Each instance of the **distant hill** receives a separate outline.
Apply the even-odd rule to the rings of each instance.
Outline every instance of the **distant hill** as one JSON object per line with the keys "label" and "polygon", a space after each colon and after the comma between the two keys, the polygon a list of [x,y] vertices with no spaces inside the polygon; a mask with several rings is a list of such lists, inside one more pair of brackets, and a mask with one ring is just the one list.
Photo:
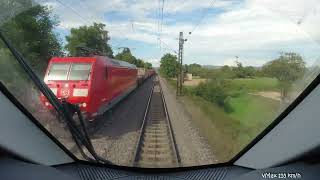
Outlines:
{"label": "distant hill", "polygon": [[[212,69],[219,69],[220,68],[224,66],[210,65],[202,65],[203,68]],[[256,69],[261,69],[261,66],[251,66],[254,67]],[[233,67],[232,65],[231,67]]]}
{"label": "distant hill", "polygon": [[209,65],[202,65],[203,68],[212,69],[218,69],[222,67],[223,66]]}

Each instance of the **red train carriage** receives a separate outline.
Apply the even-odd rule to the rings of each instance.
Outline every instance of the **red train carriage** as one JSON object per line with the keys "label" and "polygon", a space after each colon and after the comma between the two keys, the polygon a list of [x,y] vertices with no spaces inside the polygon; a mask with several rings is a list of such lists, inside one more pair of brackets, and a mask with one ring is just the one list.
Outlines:
{"label": "red train carriage", "polygon": [[[137,70],[136,66],[123,61],[114,60],[107,57],[96,56],[92,57],[56,57],[51,59],[46,72],[44,80],[48,86],[59,99],[64,98],[69,102],[73,104],[79,104],[82,111],[88,120],[93,120],[95,116],[100,115],[109,109],[136,88],[137,84]],[[41,100],[48,108],[52,108],[44,96],[41,96]]]}
{"label": "red train carriage", "polygon": [[138,68],[138,72],[137,76],[138,80],[138,84],[141,85],[144,81],[146,78],[146,69],[144,68]]}
{"label": "red train carriage", "polygon": [[138,75],[137,73],[138,83],[139,85],[143,84],[144,81],[155,74],[155,70],[153,69],[138,68]]}

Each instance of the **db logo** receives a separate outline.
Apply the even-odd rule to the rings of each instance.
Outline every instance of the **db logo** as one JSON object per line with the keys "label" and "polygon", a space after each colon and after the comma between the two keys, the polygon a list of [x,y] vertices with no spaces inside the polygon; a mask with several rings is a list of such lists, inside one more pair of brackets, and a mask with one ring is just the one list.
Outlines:
{"label": "db logo", "polygon": [[67,97],[71,94],[70,93],[69,89],[62,89],[61,92],[61,96],[66,97]]}

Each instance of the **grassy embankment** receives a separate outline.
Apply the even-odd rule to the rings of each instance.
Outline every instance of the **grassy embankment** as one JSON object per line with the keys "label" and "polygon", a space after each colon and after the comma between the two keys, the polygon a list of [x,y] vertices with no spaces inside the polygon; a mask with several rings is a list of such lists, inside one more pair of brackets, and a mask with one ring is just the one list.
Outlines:
{"label": "grassy embankment", "polygon": [[[242,88],[243,92],[239,95],[230,99],[230,103],[233,109],[233,112],[226,113],[224,109],[200,97],[191,94],[187,94],[180,99],[183,104],[192,117],[193,122],[200,130],[201,135],[205,137],[212,148],[219,161],[222,162],[228,161],[246,145],[274,119],[278,112],[279,102],[275,100],[259,96],[248,94],[249,93],[261,91],[277,91],[277,80],[269,78],[258,78],[254,79],[237,79],[231,80],[231,86],[235,88]],[[171,87],[175,87],[175,80],[168,80]]]}

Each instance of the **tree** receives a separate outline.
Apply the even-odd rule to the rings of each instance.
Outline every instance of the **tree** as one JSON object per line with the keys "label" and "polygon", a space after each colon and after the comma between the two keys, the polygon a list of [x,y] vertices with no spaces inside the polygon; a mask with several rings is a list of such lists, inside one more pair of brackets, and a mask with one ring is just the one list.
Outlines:
{"label": "tree", "polygon": [[253,66],[246,66],[245,68],[244,66],[245,75],[246,77],[253,78],[255,75],[256,77],[257,71]]}
{"label": "tree", "polygon": [[137,58],[133,55],[132,54],[129,48],[125,47],[127,48],[123,48],[122,52],[118,53],[115,57],[115,59],[116,59],[128,62],[129,63],[133,64],[140,68],[148,68],[148,69],[152,68],[152,64],[145,62],[144,61],[144,60]]}
{"label": "tree", "polygon": [[[33,1],[29,0],[12,0],[14,1],[5,0],[0,2],[0,29],[3,34],[11,43],[26,59],[34,71],[41,77],[44,73],[48,62],[51,57],[64,55],[59,37],[54,31],[55,27],[58,25],[58,21],[52,16],[51,11],[47,6],[35,5]],[[37,100],[39,96],[39,92],[34,89],[35,85],[17,61],[9,50],[4,44],[2,40],[0,40],[0,80],[23,104],[27,104],[26,108],[31,112],[37,112],[41,106],[33,106],[36,104],[40,105]]]}
{"label": "tree", "polygon": [[241,62],[237,61],[234,63],[236,63],[236,67],[234,68],[233,69],[234,73],[235,71],[235,76],[238,78],[245,78],[246,76],[245,68],[243,66]]}
{"label": "tree", "polygon": [[165,76],[171,78],[176,77],[176,76],[178,72],[178,65],[177,58],[176,56],[169,53],[167,53],[161,58],[160,65],[160,72]]}
{"label": "tree", "polygon": [[144,62],[142,59],[136,59],[136,61],[135,65],[140,68],[144,68],[145,67],[145,63]]}
{"label": "tree", "polygon": [[280,88],[281,88],[281,99],[284,101],[288,94],[288,91],[292,85],[292,83],[302,77],[306,70],[306,68],[305,63],[300,55],[296,53],[290,52],[288,53],[281,53],[280,57],[274,60],[269,62],[262,67],[262,70],[265,75],[276,78],[278,79]]}
{"label": "tree", "polygon": [[112,58],[113,56],[113,52],[108,42],[111,39],[108,35],[108,31],[104,30],[106,25],[102,23],[94,23],[93,25],[89,26],[81,26],[78,28],[72,28],[70,32],[72,33],[68,36],[66,36],[67,44],[65,47],[69,52],[70,56],[88,55],[91,53],[84,53],[83,50],[85,48],[93,49],[94,53],[107,56]]}
{"label": "tree", "polygon": [[223,78],[235,78],[236,76],[235,72],[234,71],[230,66],[226,65],[225,65],[223,66],[219,69],[220,74],[219,72],[218,76],[219,75]]}
{"label": "tree", "polygon": [[30,6],[30,8],[23,12],[18,14],[11,19],[5,23],[0,27],[6,36],[11,42],[29,61],[29,63],[35,71],[39,74],[43,74],[50,58],[54,56],[62,56],[63,54],[62,47],[58,35],[54,33],[54,29],[58,24],[57,20],[50,15],[51,11],[48,7],[39,5],[31,7],[32,4],[28,5],[28,3],[32,3],[27,0],[23,2],[26,7]]}
{"label": "tree", "polygon": [[116,59],[128,62],[129,63],[137,65],[137,60],[135,56],[133,56],[129,48],[125,48],[121,51],[123,52],[118,53],[115,57],[115,59]]}
{"label": "tree", "polygon": [[229,86],[228,81],[222,80],[218,78],[216,79],[210,79],[209,81],[200,83],[199,85],[195,87],[193,91],[194,95],[199,96],[208,101],[212,103],[214,103],[220,106],[221,107],[223,107],[226,112],[230,112],[234,111],[230,103],[230,94],[228,86]]}
{"label": "tree", "polygon": [[145,65],[144,68],[149,69],[151,69],[152,68],[152,64],[148,62],[145,62],[144,65]]}
{"label": "tree", "polygon": [[194,63],[192,64],[191,64],[187,66],[187,72],[190,73],[191,73],[196,76],[199,76],[202,70],[202,66],[198,64]]}
{"label": "tree", "polygon": [[236,63],[236,67],[232,68],[233,73],[230,74],[232,74],[232,78],[251,78],[253,77],[257,74],[257,70],[252,66],[243,66],[241,62],[237,61],[234,63]]}

